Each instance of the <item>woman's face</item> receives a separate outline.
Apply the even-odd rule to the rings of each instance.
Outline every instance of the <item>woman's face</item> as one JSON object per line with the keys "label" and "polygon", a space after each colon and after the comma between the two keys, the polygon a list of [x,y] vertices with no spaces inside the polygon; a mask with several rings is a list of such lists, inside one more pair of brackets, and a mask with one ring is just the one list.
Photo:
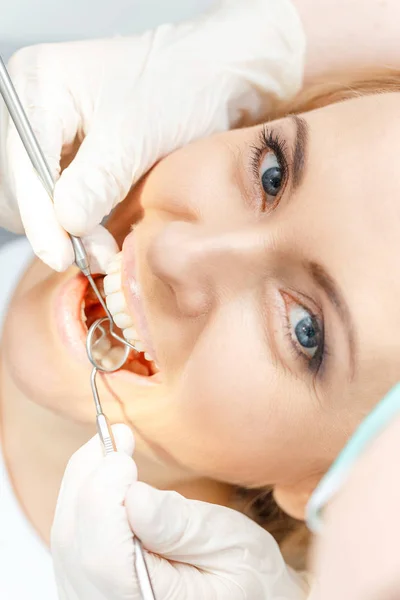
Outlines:
{"label": "woman's face", "polygon": [[[111,219],[110,228],[120,240],[128,233],[139,203],[144,207],[144,218],[126,238],[123,251],[122,282],[128,313],[139,330],[142,309],[149,329],[144,343],[153,346],[160,369],[159,382],[121,372],[107,378],[107,389],[101,386],[106,409],[113,419],[121,419],[121,407],[136,431],[139,447],[167,464],[175,464],[195,473],[247,486],[273,485],[283,505],[293,494],[304,499],[362,418],[398,377],[400,349],[400,168],[400,95],[386,94],[356,99],[258,127],[224,133],[190,145],[161,161]],[[66,340],[63,321],[77,318],[78,310],[61,311],[63,292],[75,279],[75,272],[54,275],[38,264],[26,276],[7,322],[5,350],[16,383],[37,401],[83,421],[93,417],[89,386],[89,367]],[[140,295],[141,309],[131,300],[132,289]]]}

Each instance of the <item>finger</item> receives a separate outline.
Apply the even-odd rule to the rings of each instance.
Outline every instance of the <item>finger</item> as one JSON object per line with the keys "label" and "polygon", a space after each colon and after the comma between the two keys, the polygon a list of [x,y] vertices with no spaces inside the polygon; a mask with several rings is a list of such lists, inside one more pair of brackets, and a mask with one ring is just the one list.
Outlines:
{"label": "finger", "polygon": [[7,160],[7,152],[6,147],[7,135],[6,133],[9,126],[9,116],[7,108],[4,102],[0,102],[0,166],[1,170],[0,179],[0,222],[2,227],[8,230],[19,234],[24,233],[24,230],[19,211],[15,203],[15,199],[6,176]]}
{"label": "finger", "polygon": [[258,527],[243,515],[227,508],[199,501],[189,500],[176,493],[157,490],[139,481],[128,492],[126,499],[127,512],[133,530],[143,542],[147,549],[167,556],[171,559],[187,561],[188,557],[203,568],[214,567],[220,563],[223,556],[232,551],[239,552],[242,541],[252,537],[257,538]]}
{"label": "finger", "polygon": [[[61,152],[64,146],[72,143],[76,135],[80,120],[69,94],[62,86],[56,86],[40,79],[41,72],[46,71],[46,64],[39,61],[47,55],[42,53],[40,45],[35,52],[31,49],[20,51],[10,61],[9,68],[12,79],[35,135],[46,159],[51,177],[54,181],[59,177]],[[42,260],[57,270],[63,270],[73,262],[73,253],[70,241],[56,219],[51,199],[43,188],[20,140],[16,128],[10,123],[7,134],[6,149],[11,187],[15,193],[25,230],[35,252]]]}
{"label": "finger", "polygon": [[[79,493],[83,486],[90,476],[99,466],[104,461],[103,450],[99,438],[97,435],[92,438],[73,455],[69,461],[64,475],[59,494],[56,510],[52,533],[52,545],[59,547],[57,548],[67,547],[71,535],[73,535],[75,514]],[[118,451],[132,457],[134,446],[134,440],[132,432],[125,424],[112,425],[112,428]]]}
{"label": "finger", "polygon": [[[152,553],[156,553],[178,564],[180,568],[192,566],[202,574],[197,588],[205,590],[203,598],[214,597],[228,600],[247,598],[253,600],[264,599],[268,591],[272,597],[297,598],[303,597],[304,582],[292,574],[286,566],[277,544],[270,534],[242,514],[224,507],[187,499],[174,492],[159,491],[141,482],[136,482],[129,489],[125,501],[129,522],[134,532],[142,541],[144,547]],[[185,580],[185,584],[192,593],[183,597],[193,597],[195,588],[190,588],[190,583],[193,579],[193,572],[182,569],[177,580]],[[156,567],[152,562],[154,554],[148,554],[148,562],[150,570]],[[178,585],[176,577],[170,573],[169,584]],[[153,573],[157,583],[157,569]]]}
{"label": "finger", "polygon": [[122,130],[121,126],[115,125],[115,130],[109,127],[100,131],[94,126],[93,131],[88,134],[71,164],[62,174],[56,186],[54,195],[56,215],[60,224],[73,235],[82,236],[93,230],[112,209],[126,197],[132,184],[133,174],[133,152],[131,143],[125,140],[127,133]]}
{"label": "finger", "polygon": [[[24,48],[15,53],[9,61],[8,69],[15,88],[20,99],[35,136],[44,154],[53,178],[57,179],[60,172],[60,160],[63,147],[72,145],[81,125],[81,119],[66,83],[61,78],[53,76],[59,69],[58,56],[53,52],[49,52],[47,45],[39,45],[32,48]],[[18,136],[16,129],[12,134]]]}
{"label": "finger", "polygon": [[118,245],[110,232],[100,225],[98,225],[91,233],[83,238],[84,245],[89,258],[91,273],[106,273],[107,268],[113,258],[119,251]]}
{"label": "finger", "polygon": [[27,237],[36,255],[53,269],[57,271],[62,271],[72,264],[74,257],[73,249],[67,233],[60,226],[55,215],[54,207],[41,182],[32,167],[19,139],[10,139],[8,147],[13,157],[14,163],[12,172],[13,186],[18,203],[22,223]]}
{"label": "finger", "polygon": [[[227,539],[219,538],[224,527],[217,527],[224,515],[217,507],[200,502],[190,501],[176,493],[157,490],[141,482],[136,482],[129,489],[125,501],[129,522],[133,530],[146,549],[146,562],[157,597],[182,598],[218,598],[222,600],[241,600],[245,598],[256,600],[266,597],[254,592],[254,584],[245,586],[250,590],[250,595],[246,595],[240,583],[239,569],[246,569],[240,555],[248,551],[245,547],[241,548],[241,539],[237,539],[235,555],[224,559],[222,551]],[[213,511],[211,524],[207,508],[211,508]],[[229,525],[234,528],[234,523],[229,520]],[[231,577],[233,572],[237,577]]]}
{"label": "finger", "polygon": [[10,200],[10,196],[8,192],[3,185],[0,189],[0,221],[1,227],[13,233],[18,234],[24,234],[24,227],[20,215],[19,210],[14,206]]}
{"label": "finger", "polygon": [[[104,460],[103,450],[98,434],[92,438],[77,451],[73,455],[69,461],[65,472],[60,492],[68,505],[73,504],[69,501],[76,496],[83,484],[89,476]],[[123,424],[118,424],[111,426],[118,451],[131,457],[134,449],[134,439],[133,434],[129,427]]]}
{"label": "finger", "polygon": [[77,508],[77,527],[75,535],[75,539],[80,552],[80,560],[85,573],[89,580],[101,588],[105,597],[120,598],[127,597],[132,588],[136,587],[133,570],[134,560],[134,547],[132,534],[124,505],[124,501],[127,490],[137,478],[137,470],[134,461],[123,453],[115,453],[107,456],[98,467],[89,477],[80,490]]}

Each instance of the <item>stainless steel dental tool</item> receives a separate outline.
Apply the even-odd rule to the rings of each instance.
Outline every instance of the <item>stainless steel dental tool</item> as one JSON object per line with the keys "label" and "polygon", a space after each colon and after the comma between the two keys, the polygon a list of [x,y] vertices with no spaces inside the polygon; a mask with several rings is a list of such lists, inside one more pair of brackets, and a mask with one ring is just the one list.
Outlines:
{"label": "stainless steel dental tool", "polygon": [[[91,375],[91,387],[95,404],[97,429],[105,454],[117,451],[110,424],[103,412],[96,383],[96,376],[99,371],[104,373],[118,371],[125,363],[131,350],[136,348],[115,332],[112,317],[102,296],[91,274],[88,256],[82,241],[79,237],[70,235],[75,255],[75,264],[86,277],[106,315],[93,323],[89,329],[86,342],[87,355],[93,367]],[[8,72],[2,57],[0,55],[0,92],[31,162],[49,197],[53,200],[53,195],[55,183],[45,157],[33,131]],[[140,541],[135,536],[135,565],[137,577],[143,600],[155,600],[155,597]],[[123,349],[120,360],[106,368],[96,357],[96,348],[107,335],[121,344]]]}
{"label": "stainless steel dental tool", "polygon": [[[109,422],[103,411],[96,382],[96,376],[99,371],[105,373],[113,372],[121,368],[126,361],[130,351],[130,344],[124,342],[123,353],[120,361],[117,365],[113,365],[109,368],[98,363],[94,356],[96,347],[107,335],[107,328],[112,328],[113,323],[111,318],[107,316],[95,321],[89,329],[86,341],[86,348],[89,359],[93,366],[91,374],[91,387],[96,409],[96,420],[98,433],[103,445],[104,451],[106,455],[116,451],[115,443]],[[136,572],[143,600],[155,600],[155,597],[140,540],[135,535],[134,540],[135,551],[134,556]],[[116,334],[110,331],[111,335],[118,340],[125,342]],[[95,339],[100,332],[99,339]]]}

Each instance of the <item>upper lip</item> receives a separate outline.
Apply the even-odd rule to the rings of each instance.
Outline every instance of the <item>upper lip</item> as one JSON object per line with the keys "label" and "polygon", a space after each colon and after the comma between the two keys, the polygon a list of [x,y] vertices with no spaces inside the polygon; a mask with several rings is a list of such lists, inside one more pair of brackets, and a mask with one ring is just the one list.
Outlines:
{"label": "upper lip", "polygon": [[144,346],[155,362],[157,362],[156,352],[150,335],[149,328],[144,309],[141,294],[141,287],[137,278],[137,274],[135,253],[133,232],[131,232],[124,242],[122,258],[122,287],[129,312],[134,321],[134,325]]}

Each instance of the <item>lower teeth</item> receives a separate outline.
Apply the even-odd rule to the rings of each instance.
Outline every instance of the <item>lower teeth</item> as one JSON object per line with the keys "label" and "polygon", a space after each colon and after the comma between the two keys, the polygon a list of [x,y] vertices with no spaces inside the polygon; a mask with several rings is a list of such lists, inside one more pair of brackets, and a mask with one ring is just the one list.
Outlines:
{"label": "lower teeth", "polygon": [[103,368],[110,370],[114,369],[121,364],[121,360],[122,361],[125,354],[125,350],[121,347],[114,347],[110,349],[107,355],[102,358],[101,361]]}
{"label": "lower teeth", "polygon": [[[95,361],[103,368],[110,371],[117,368],[121,363],[125,350],[122,346],[112,346],[110,339],[107,336],[98,341],[93,349],[92,354]],[[139,341],[137,353],[131,351],[125,363],[121,368],[142,376],[150,376],[158,372],[150,355],[143,352],[143,347]],[[100,304],[96,304],[93,299],[89,299],[89,305],[86,309],[87,303],[84,298],[81,308],[81,318],[83,323],[87,329],[91,326],[94,321],[106,315],[103,310],[100,315]],[[118,327],[116,331],[121,337],[125,337]],[[91,292],[89,288],[88,292],[89,296]],[[96,284],[98,282],[96,277]]]}

